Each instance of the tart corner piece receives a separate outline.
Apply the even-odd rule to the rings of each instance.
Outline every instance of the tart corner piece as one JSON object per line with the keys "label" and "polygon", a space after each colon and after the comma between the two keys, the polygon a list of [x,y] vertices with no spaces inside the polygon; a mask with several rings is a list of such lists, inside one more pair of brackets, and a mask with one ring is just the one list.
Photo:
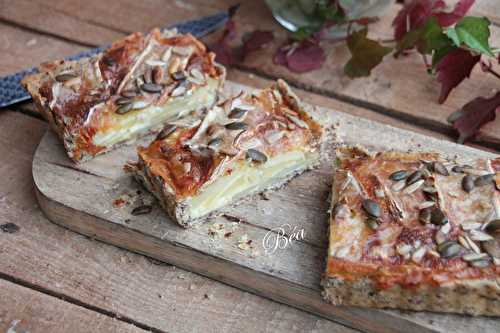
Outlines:
{"label": "tart corner piece", "polygon": [[300,102],[284,81],[279,80],[272,87],[252,93],[241,93],[225,100],[209,110],[200,110],[201,114],[192,115],[192,120],[184,119],[180,122],[170,122],[150,146],[138,149],[139,160],[136,166],[136,178],[156,196],[171,218],[185,228],[217,214],[220,209],[260,192],[281,187],[293,177],[318,165],[323,152],[322,147],[325,137],[324,130],[302,106]]}
{"label": "tart corner piece", "polygon": [[209,107],[214,103],[225,78],[224,68],[214,62],[215,55],[207,51],[204,45],[190,34],[179,34],[174,30],[161,31],[156,29],[146,35],[135,33],[113,43],[110,48],[99,54],[76,61],[60,60],[43,64],[39,67],[38,72],[23,79],[22,84],[32,96],[35,104],[63,142],[68,155],[73,161],[78,162],[90,159],[97,155],[108,151],[119,145],[135,141],[138,137],[161,130],[166,121],[200,107]]}
{"label": "tart corner piece", "polygon": [[500,316],[500,159],[478,159],[463,165],[434,153],[403,153],[391,152],[371,154],[356,148],[345,148],[338,151],[336,169],[333,182],[327,265],[322,282],[325,299],[333,304],[342,305],[447,312],[475,315]]}

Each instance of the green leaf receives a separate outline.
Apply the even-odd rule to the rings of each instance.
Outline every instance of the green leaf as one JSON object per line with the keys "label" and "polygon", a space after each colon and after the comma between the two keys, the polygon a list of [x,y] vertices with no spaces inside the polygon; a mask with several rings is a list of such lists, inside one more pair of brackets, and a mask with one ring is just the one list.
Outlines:
{"label": "green leaf", "polygon": [[364,29],[353,33],[347,38],[347,44],[352,56],[344,68],[345,73],[351,78],[355,78],[369,76],[372,69],[378,65],[382,61],[384,57],[392,51],[392,48],[382,46],[379,42],[367,38],[367,30]]}
{"label": "green leaf", "polygon": [[463,18],[452,28],[448,28],[446,32],[448,37],[452,40],[457,47],[459,47],[464,44],[471,49],[490,56],[495,57],[488,42],[490,35],[490,21],[484,17],[477,17],[469,16]]}
{"label": "green leaf", "polygon": [[397,44],[397,55],[401,53],[402,51],[416,47],[419,52],[423,54],[432,54],[433,51],[450,46],[452,43],[443,31],[436,17],[430,17],[422,27],[409,31]]}
{"label": "green leaf", "polygon": [[301,27],[291,34],[291,38],[298,41],[301,41],[305,39],[310,37],[312,35],[317,31],[317,29],[310,27],[304,26],[306,27]]}

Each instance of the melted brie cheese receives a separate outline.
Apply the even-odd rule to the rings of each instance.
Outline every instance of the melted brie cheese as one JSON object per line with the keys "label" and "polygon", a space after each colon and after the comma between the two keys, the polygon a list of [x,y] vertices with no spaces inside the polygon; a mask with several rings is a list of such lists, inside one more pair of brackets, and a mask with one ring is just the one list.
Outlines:
{"label": "melted brie cheese", "polygon": [[233,166],[230,174],[219,177],[213,182],[204,186],[199,195],[190,198],[186,200],[188,211],[190,218],[199,218],[236,200],[243,197],[260,192],[284,180],[293,173],[303,171],[316,163],[319,158],[319,153],[300,150],[294,150],[269,158],[265,164],[255,165],[248,161],[244,160],[239,161]]}
{"label": "melted brie cheese", "polygon": [[143,109],[135,110],[122,115],[116,114],[113,120],[115,125],[103,131],[98,131],[93,138],[93,144],[97,146],[103,146],[108,147],[118,143],[132,140],[147,133],[150,130],[154,128],[161,128],[166,121],[177,118],[178,116],[203,107],[210,107],[215,101],[217,88],[218,90],[219,81],[212,78],[207,79],[207,85],[199,87],[190,94],[177,98],[175,98],[160,106],[150,106]]}

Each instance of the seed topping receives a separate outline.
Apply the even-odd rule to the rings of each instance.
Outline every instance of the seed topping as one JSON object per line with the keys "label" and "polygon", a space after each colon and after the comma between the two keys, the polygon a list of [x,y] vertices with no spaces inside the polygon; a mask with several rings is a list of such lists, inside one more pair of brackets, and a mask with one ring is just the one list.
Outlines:
{"label": "seed topping", "polygon": [[379,204],[375,201],[370,199],[366,199],[362,201],[362,206],[366,213],[372,217],[376,218],[380,217],[381,213],[381,209]]}

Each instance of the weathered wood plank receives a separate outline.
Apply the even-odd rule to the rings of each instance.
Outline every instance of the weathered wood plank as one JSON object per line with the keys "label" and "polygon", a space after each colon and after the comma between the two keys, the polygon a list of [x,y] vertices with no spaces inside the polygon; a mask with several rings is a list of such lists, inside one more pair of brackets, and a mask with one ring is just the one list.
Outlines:
{"label": "weathered wood plank", "polygon": [[0,273],[22,280],[53,293],[64,295],[89,305],[163,331],[187,332],[198,331],[218,331],[222,332],[247,331],[282,331],[355,332],[335,323],[236,289],[175,267],[154,262],[143,256],[128,252],[87,238],[57,226],[46,219],[36,204],[31,175],[32,156],[46,128],[45,123],[25,115],[5,111],[0,114],[0,223],[14,222],[22,228],[16,234],[0,234]]}
{"label": "weathered wood plank", "polygon": [[50,332],[54,333],[63,332],[147,332],[133,325],[84,308],[28,288],[0,279],[0,296],[2,301],[0,303],[0,331],[5,332]]}
{"label": "weathered wood plank", "polygon": [[[120,167],[135,154],[133,148],[127,147],[103,156],[78,167],[70,165],[62,150],[58,148],[52,134],[43,139],[34,161],[34,176],[42,209],[57,223],[107,242],[149,255],[260,294],[366,330],[376,331],[393,330],[399,331],[403,326],[406,331],[425,328],[466,330],[479,325],[490,331],[497,322],[493,319],[431,314],[400,314],[394,311],[382,311],[337,307],[333,307],[322,302],[319,295],[319,281],[322,270],[325,247],[327,197],[332,170],[328,161],[320,169],[306,174],[294,180],[284,189],[271,195],[269,200],[253,200],[228,211],[231,215],[239,217],[246,222],[235,225],[222,218],[213,220],[233,232],[229,239],[210,238],[208,230],[211,223],[186,231],[171,223],[157,207],[147,216],[134,217],[129,214],[133,206],[115,210],[112,205],[113,200],[126,191],[134,193],[137,186],[128,175],[123,174]],[[475,156],[493,156],[487,153],[414,134],[319,107],[314,113],[326,124],[339,123],[339,136],[348,143],[356,143],[375,148],[391,149],[429,149],[441,151],[450,156],[457,154],[465,158]],[[305,229],[306,238],[305,242],[297,242],[285,250],[266,256],[262,247],[262,240],[267,230],[292,221],[294,226]],[[242,234],[253,240],[254,251],[242,251],[235,245]],[[236,91],[244,87],[228,83],[228,87]],[[68,178],[74,186],[67,187]],[[425,140],[427,144],[425,148],[420,144]],[[79,167],[86,172],[78,172]],[[143,200],[149,200],[146,194]]]}

